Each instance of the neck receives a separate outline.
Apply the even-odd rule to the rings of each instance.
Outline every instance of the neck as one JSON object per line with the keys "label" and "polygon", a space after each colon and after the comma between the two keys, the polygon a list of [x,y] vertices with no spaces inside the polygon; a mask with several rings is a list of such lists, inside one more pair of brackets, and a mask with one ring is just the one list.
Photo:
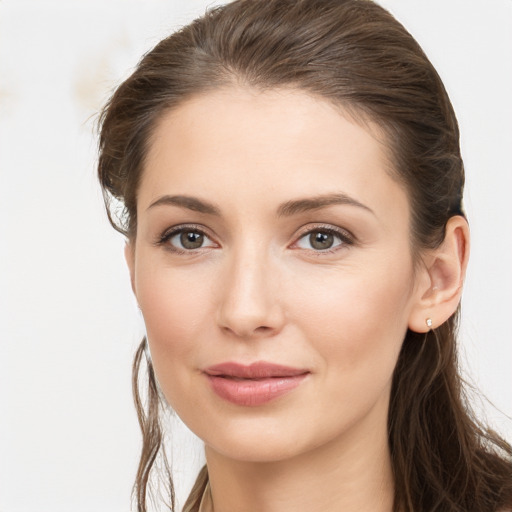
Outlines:
{"label": "neck", "polygon": [[377,426],[371,420],[365,428],[360,424],[350,432],[345,432],[343,436],[312,450],[289,459],[269,462],[242,461],[224,457],[210,447],[206,447],[207,464],[214,508],[214,512],[288,512],[300,510],[311,512],[331,512],[343,510],[349,512],[369,511],[378,512],[391,512],[393,505],[393,479],[387,437],[386,424]]}

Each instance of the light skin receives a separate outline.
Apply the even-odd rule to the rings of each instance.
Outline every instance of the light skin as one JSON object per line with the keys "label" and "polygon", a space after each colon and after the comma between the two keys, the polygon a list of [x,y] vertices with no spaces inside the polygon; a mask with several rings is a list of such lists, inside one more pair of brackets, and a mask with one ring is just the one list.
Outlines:
{"label": "light skin", "polygon": [[[362,511],[388,512],[392,509],[393,489],[386,425],[392,373],[407,329],[427,332],[426,318],[432,318],[434,328],[452,315],[458,305],[468,254],[468,230],[464,218],[454,216],[448,223],[445,242],[437,249],[421,253],[421,263],[412,259],[410,225],[410,207],[406,191],[391,175],[386,148],[377,125],[361,125],[327,102],[294,90],[260,92],[235,87],[196,96],[165,115],[154,131],[138,195],[136,237],[127,244],[126,255],[135,294],[145,320],[152,359],[159,384],[172,408],[204,442],[215,512]],[[203,369],[229,360],[248,365],[259,360],[308,370],[308,375],[296,389],[263,405],[248,407],[230,403],[213,392]]]}

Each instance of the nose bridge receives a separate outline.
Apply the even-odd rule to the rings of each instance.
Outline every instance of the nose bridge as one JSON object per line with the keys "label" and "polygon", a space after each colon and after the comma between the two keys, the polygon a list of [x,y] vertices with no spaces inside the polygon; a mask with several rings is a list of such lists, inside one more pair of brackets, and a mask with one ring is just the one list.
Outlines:
{"label": "nose bridge", "polygon": [[226,259],[225,279],[222,285],[221,302],[219,306],[219,324],[221,328],[241,337],[249,337],[257,335],[267,335],[278,332],[282,326],[283,316],[277,292],[279,279],[277,269],[269,250],[262,245],[255,241],[248,241],[232,249]]}

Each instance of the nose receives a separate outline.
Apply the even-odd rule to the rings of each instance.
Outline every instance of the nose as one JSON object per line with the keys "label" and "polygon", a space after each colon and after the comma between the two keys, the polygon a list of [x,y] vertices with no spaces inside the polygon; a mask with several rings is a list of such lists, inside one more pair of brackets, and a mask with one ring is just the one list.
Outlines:
{"label": "nose", "polygon": [[252,339],[273,336],[280,332],[284,324],[285,316],[279,294],[279,273],[275,265],[271,264],[270,259],[254,250],[235,255],[226,262],[225,278],[221,284],[221,298],[218,309],[218,325],[226,333],[241,339]]}

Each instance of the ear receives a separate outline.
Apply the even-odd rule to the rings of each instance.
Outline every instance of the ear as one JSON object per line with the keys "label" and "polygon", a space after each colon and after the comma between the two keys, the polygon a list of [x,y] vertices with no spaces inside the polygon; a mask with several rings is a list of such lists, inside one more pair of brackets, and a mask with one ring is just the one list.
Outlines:
{"label": "ear", "polygon": [[132,241],[127,241],[125,245],[124,252],[125,259],[129,270],[131,285],[133,292],[136,298],[137,296],[135,284],[135,245]]}
{"label": "ear", "polygon": [[469,229],[466,219],[460,215],[450,218],[446,226],[444,240],[439,247],[426,254],[423,260],[423,266],[419,271],[422,275],[418,276],[415,302],[409,318],[409,329],[416,332],[426,332],[440,325],[453,315],[460,302],[463,284],[469,256]]}

